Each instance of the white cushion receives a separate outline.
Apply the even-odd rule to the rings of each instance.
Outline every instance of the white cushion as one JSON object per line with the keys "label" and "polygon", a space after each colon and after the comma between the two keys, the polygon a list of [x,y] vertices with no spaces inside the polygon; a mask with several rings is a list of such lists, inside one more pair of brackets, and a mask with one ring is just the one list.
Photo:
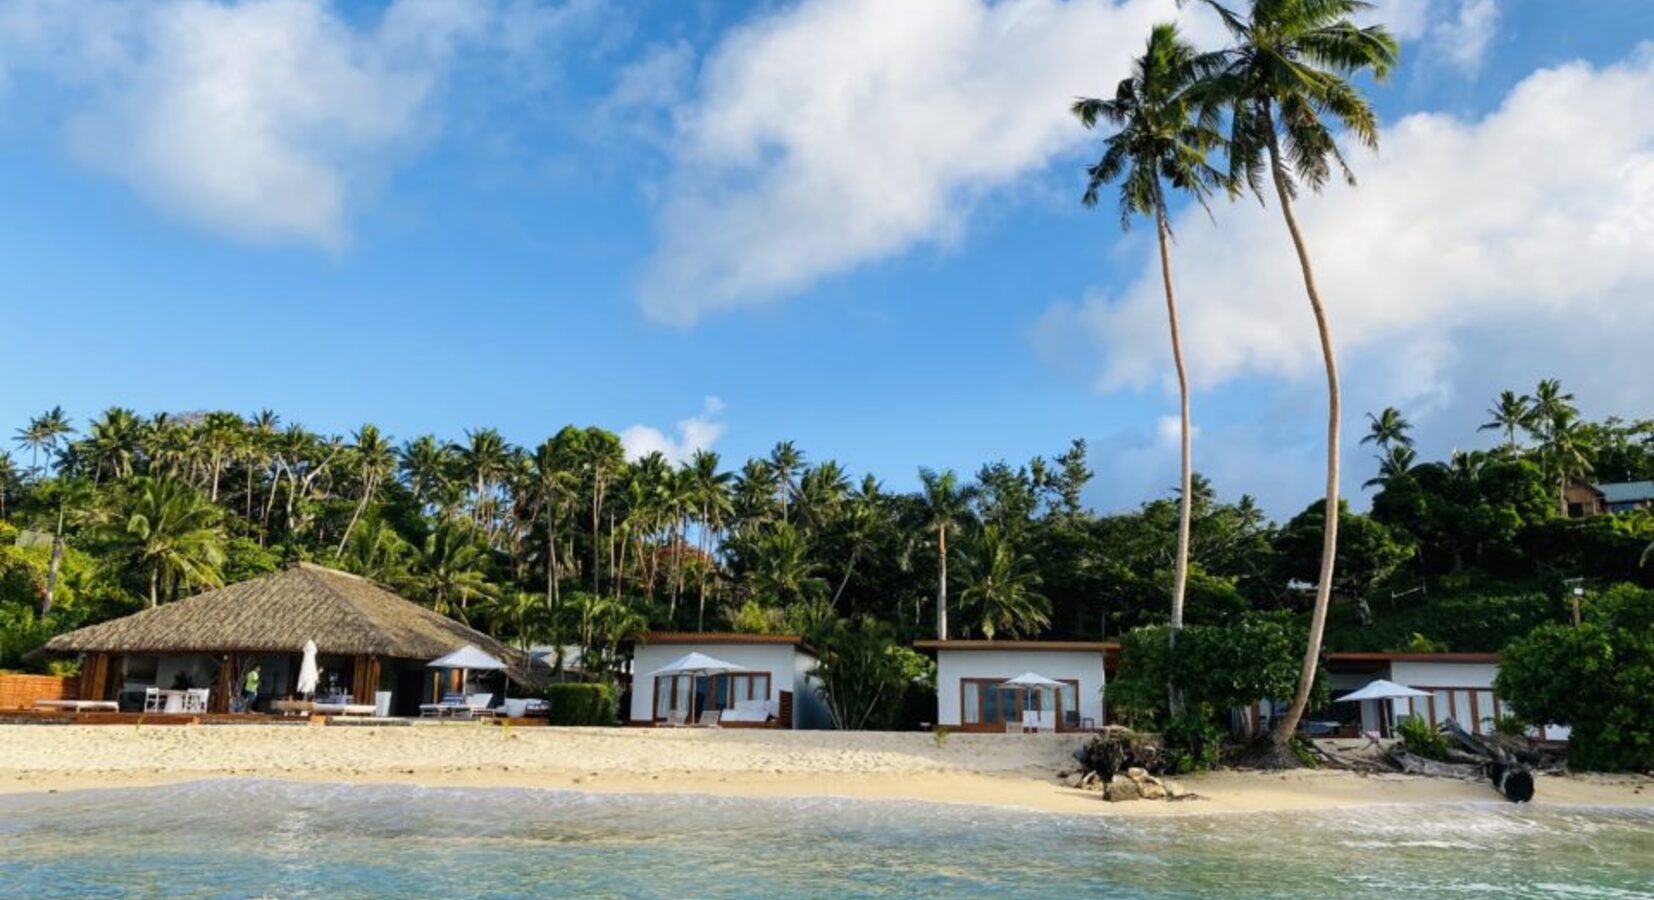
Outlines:
{"label": "white cushion", "polygon": [[736,701],[734,709],[738,711],[764,711],[767,709],[768,701],[764,699],[743,699]]}

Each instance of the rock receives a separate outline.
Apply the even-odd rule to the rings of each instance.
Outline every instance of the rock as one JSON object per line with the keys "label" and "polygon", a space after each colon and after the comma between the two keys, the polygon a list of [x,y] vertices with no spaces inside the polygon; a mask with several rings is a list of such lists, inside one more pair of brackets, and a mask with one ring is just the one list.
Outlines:
{"label": "rock", "polygon": [[1105,793],[1105,799],[1110,802],[1120,802],[1137,800],[1141,798],[1141,792],[1136,782],[1125,776],[1117,774],[1108,784]]}
{"label": "rock", "polygon": [[1156,780],[1151,779],[1138,785],[1139,790],[1142,798],[1146,800],[1160,800],[1164,799],[1168,796],[1168,792],[1161,783]]}
{"label": "rock", "polygon": [[1189,792],[1178,783],[1170,780],[1162,780],[1161,785],[1165,791],[1168,799],[1178,799]]}
{"label": "rock", "polygon": [[1095,791],[1102,791],[1106,785],[1098,773],[1092,772],[1087,773],[1078,780],[1076,787],[1086,790]]}
{"label": "rock", "polygon": [[1148,776],[1146,769],[1139,767],[1131,767],[1126,770],[1126,775],[1133,780],[1139,782]]}

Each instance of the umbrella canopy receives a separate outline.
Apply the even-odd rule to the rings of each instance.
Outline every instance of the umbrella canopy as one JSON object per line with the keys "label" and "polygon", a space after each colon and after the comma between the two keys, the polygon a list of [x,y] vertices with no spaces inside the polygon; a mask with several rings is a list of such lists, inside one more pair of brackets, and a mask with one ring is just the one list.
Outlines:
{"label": "umbrella canopy", "polygon": [[303,656],[298,675],[297,688],[299,693],[307,695],[315,693],[319,679],[319,674],[317,658],[318,650],[316,643],[312,640],[307,640],[303,648]]}
{"label": "umbrella canopy", "polygon": [[507,664],[472,645],[468,644],[455,651],[428,663],[426,667],[435,668],[499,671],[507,669]]}
{"label": "umbrella canopy", "polygon": [[1336,702],[1347,702],[1404,698],[1424,698],[1432,696],[1429,692],[1421,691],[1379,678],[1353,693],[1340,697]]}
{"label": "umbrella canopy", "polygon": [[1064,687],[1063,683],[1032,672],[1026,672],[1001,683],[1001,687],[1030,687],[1058,689]]}
{"label": "umbrella canopy", "polygon": [[720,660],[698,652],[692,652],[649,674],[648,678],[664,675],[707,675],[746,671],[746,667]]}

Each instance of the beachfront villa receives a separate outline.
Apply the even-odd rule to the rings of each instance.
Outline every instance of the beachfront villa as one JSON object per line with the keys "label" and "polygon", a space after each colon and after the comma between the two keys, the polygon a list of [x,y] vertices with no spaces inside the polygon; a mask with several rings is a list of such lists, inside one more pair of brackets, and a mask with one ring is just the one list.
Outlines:
{"label": "beachfront villa", "polygon": [[45,647],[49,654],[81,656],[80,700],[118,702],[122,709],[144,710],[146,700],[161,692],[182,702],[186,711],[226,713],[245,685],[245,674],[256,664],[260,673],[254,710],[269,711],[277,698],[298,696],[303,647],[314,641],[320,682],[313,693],[357,712],[371,706],[380,715],[419,716],[421,706],[463,689],[460,669],[431,669],[427,663],[470,646],[510,665],[503,675],[521,682],[520,654],[484,634],[379,587],[363,577],[308,563],[299,563],[286,569],[54,637]]}
{"label": "beachfront villa", "polygon": [[762,727],[792,729],[825,728],[831,724],[828,711],[819,697],[813,672],[818,658],[799,636],[738,633],[650,633],[632,644],[631,699],[626,724],[640,726],[679,724],[716,724],[721,727]]}
{"label": "beachfront villa", "polygon": [[917,642],[915,648],[934,656],[937,664],[937,724],[964,732],[1077,731],[1094,730],[1105,722],[1104,690],[1107,669],[1116,665],[1120,645],[1107,642],[1011,640],[930,640]]}
{"label": "beachfront villa", "polygon": [[[1354,737],[1362,733],[1392,735],[1395,722],[1416,714],[1435,728],[1450,718],[1467,730],[1479,734],[1492,734],[1497,718],[1510,712],[1505,702],[1494,690],[1499,658],[1497,653],[1449,652],[1331,652],[1326,655],[1326,672],[1333,702],[1329,709],[1308,713],[1306,728],[1313,733]],[[1340,699],[1380,679],[1424,693],[1428,696],[1340,703]],[[1238,713],[1241,732],[1256,732],[1273,714],[1276,704],[1264,701]],[[1542,740],[1567,741],[1568,728],[1553,725],[1543,728]]]}

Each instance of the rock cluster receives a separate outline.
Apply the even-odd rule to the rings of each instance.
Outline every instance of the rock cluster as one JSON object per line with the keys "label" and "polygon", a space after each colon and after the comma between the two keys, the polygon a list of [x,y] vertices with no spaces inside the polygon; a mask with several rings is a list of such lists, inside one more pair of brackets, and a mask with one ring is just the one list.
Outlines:
{"label": "rock cluster", "polygon": [[1195,794],[1186,790],[1176,782],[1155,777],[1140,767],[1131,767],[1105,781],[1098,772],[1061,772],[1064,783],[1074,788],[1102,793],[1104,799],[1110,802],[1118,802],[1138,800],[1164,800],[1175,801],[1196,798]]}

